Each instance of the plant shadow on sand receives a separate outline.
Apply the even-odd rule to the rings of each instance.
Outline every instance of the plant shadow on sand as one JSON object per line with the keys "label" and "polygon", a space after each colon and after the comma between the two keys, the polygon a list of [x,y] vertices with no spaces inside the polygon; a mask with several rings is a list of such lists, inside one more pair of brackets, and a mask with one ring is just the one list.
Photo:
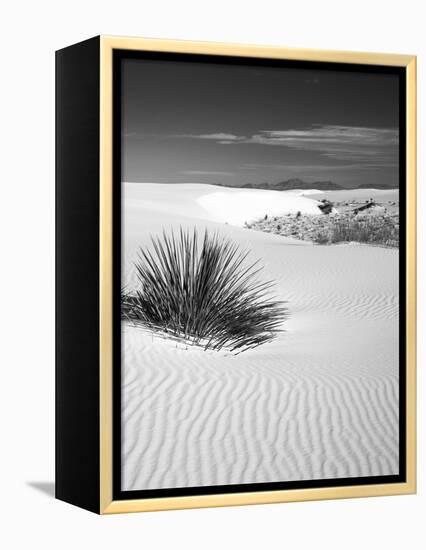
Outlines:
{"label": "plant shadow on sand", "polygon": [[135,265],[139,286],[132,291],[122,290],[122,318],[164,336],[208,350],[223,350],[239,353],[271,341],[282,329],[282,323],[287,317],[287,311],[282,302],[271,295],[274,285],[272,281],[261,282],[258,277],[262,269],[259,262],[247,263],[249,252],[241,249],[231,241],[207,230],[200,236],[197,230],[181,229],[177,232],[163,233],[161,237],[151,237],[151,249],[139,250],[139,257]]}

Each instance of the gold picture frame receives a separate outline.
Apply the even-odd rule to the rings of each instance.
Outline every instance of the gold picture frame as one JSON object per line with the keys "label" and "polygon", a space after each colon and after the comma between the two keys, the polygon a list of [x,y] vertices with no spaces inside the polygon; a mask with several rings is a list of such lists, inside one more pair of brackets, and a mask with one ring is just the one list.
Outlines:
{"label": "gold picture frame", "polygon": [[[409,55],[298,49],[272,46],[261,46],[106,36],[100,36],[99,41],[99,200],[99,508],[98,512],[102,514],[258,504],[408,494],[416,492],[416,128],[416,57]],[[389,66],[405,68],[406,74],[406,247],[407,254],[406,293],[406,481],[398,483],[340,486],[203,495],[121,500],[113,500],[113,347],[113,290],[113,231],[113,55],[115,50],[121,50],[242,57]]]}

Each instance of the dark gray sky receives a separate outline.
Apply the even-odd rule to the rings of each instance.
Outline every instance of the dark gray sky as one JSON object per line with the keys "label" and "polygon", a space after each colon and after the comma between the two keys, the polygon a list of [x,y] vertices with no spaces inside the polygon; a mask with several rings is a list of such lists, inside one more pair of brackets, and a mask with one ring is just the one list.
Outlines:
{"label": "dark gray sky", "polygon": [[139,182],[195,182],[234,185],[261,182],[277,182],[296,177],[309,181],[330,180],[345,186],[378,183],[398,187],[398,78],[393,75],[265,67],[129,59],[123,61],[122,79],[123,117],[123,180]]}

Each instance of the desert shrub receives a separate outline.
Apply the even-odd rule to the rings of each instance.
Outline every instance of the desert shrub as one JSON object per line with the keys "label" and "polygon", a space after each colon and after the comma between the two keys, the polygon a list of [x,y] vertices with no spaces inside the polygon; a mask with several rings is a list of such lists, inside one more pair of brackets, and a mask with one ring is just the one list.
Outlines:
{"label": "desert shrub", "polygon": [[325,232],[317,232],[313,237],[312,241],[318,244],[327,244],[330,242],[330,238],[328,234]]}
{"label": "desert shrub", "polygon": [[345,242],[356,242],[376,244],[387,246],[398,246],[399,242],[399,230],[397,225],[391,221],[373,216],[369,216],[364,218],[347,218],[336,220],[336,223],[332,226],[330,240],[332,243]]}
{"label": "desert shrub", "polygon": [[148,328],[208,349],[220,350],[224,348],[234,352],[241,352],[272,340],[279,330],[287,314],[283,304],[270,295],[273,285],[271,281],[261,282],[258,277],[262,269],[258,262],[247,263],[248,253],[227,239],[219,237],[217,233],[211,234],[206,230],[203,237],[195,230],[181,230],[176,234],[163,232],[162,237],[151,237],[151,249],[140,249],[139,257],[135,265],[139,286],[133,293],[122,293],[122,317]]}

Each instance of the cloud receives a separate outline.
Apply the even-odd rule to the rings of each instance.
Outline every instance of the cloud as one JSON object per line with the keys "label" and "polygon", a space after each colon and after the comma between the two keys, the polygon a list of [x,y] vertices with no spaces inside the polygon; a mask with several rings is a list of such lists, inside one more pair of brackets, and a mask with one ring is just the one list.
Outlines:
{"label": "cloud", "polygon": [[295,149],[309,151],[316,151],[332,160],[360,162],[371,162],[385,164],[396,162],[398,158],[398,131],[393,129],[341,126],[331,125],[314,127],[305,130],[263,131],[251,137],[251,142],[264,145],[283,146]]}
{"label": "cloud", "polygon": [[389,145],[398,145],[398,133],[396,129],[386,129],[376,128],[328,125],[326,126],[314,126],[310,128],[302,130],[266,130],[252,136],[250,141],[265,143],[271,145],[282,145],[305,149],[314,147],[318,148],[354,146]]}
{"label": "cloud", "polygon": [[242,141],[248,139],[244,136],[238,136],[233,134],[225,133],[212,133],[210,134],[180,134],[174,135],[171,137],[182,138],[196,139],[209,140],[213,140],[219,142],[219,143],[226,142],[232,143],[236,141]]}
{"label": "cloud", "polygon": [[263,130],[250,136],[239,136],[234,134],[224,133],[201,134],[197,135],[190,134],[173,136],[175,137],[195,139],[212,140],[221,145],[250,144],[265,146],[278,146],[305,151],[316,152],[335,161],[347,161],[364,164],[366,162],[383,165],[398,164],[398,129],[377,128],[335,125],[318,125],[302,129],[274,130]]}

